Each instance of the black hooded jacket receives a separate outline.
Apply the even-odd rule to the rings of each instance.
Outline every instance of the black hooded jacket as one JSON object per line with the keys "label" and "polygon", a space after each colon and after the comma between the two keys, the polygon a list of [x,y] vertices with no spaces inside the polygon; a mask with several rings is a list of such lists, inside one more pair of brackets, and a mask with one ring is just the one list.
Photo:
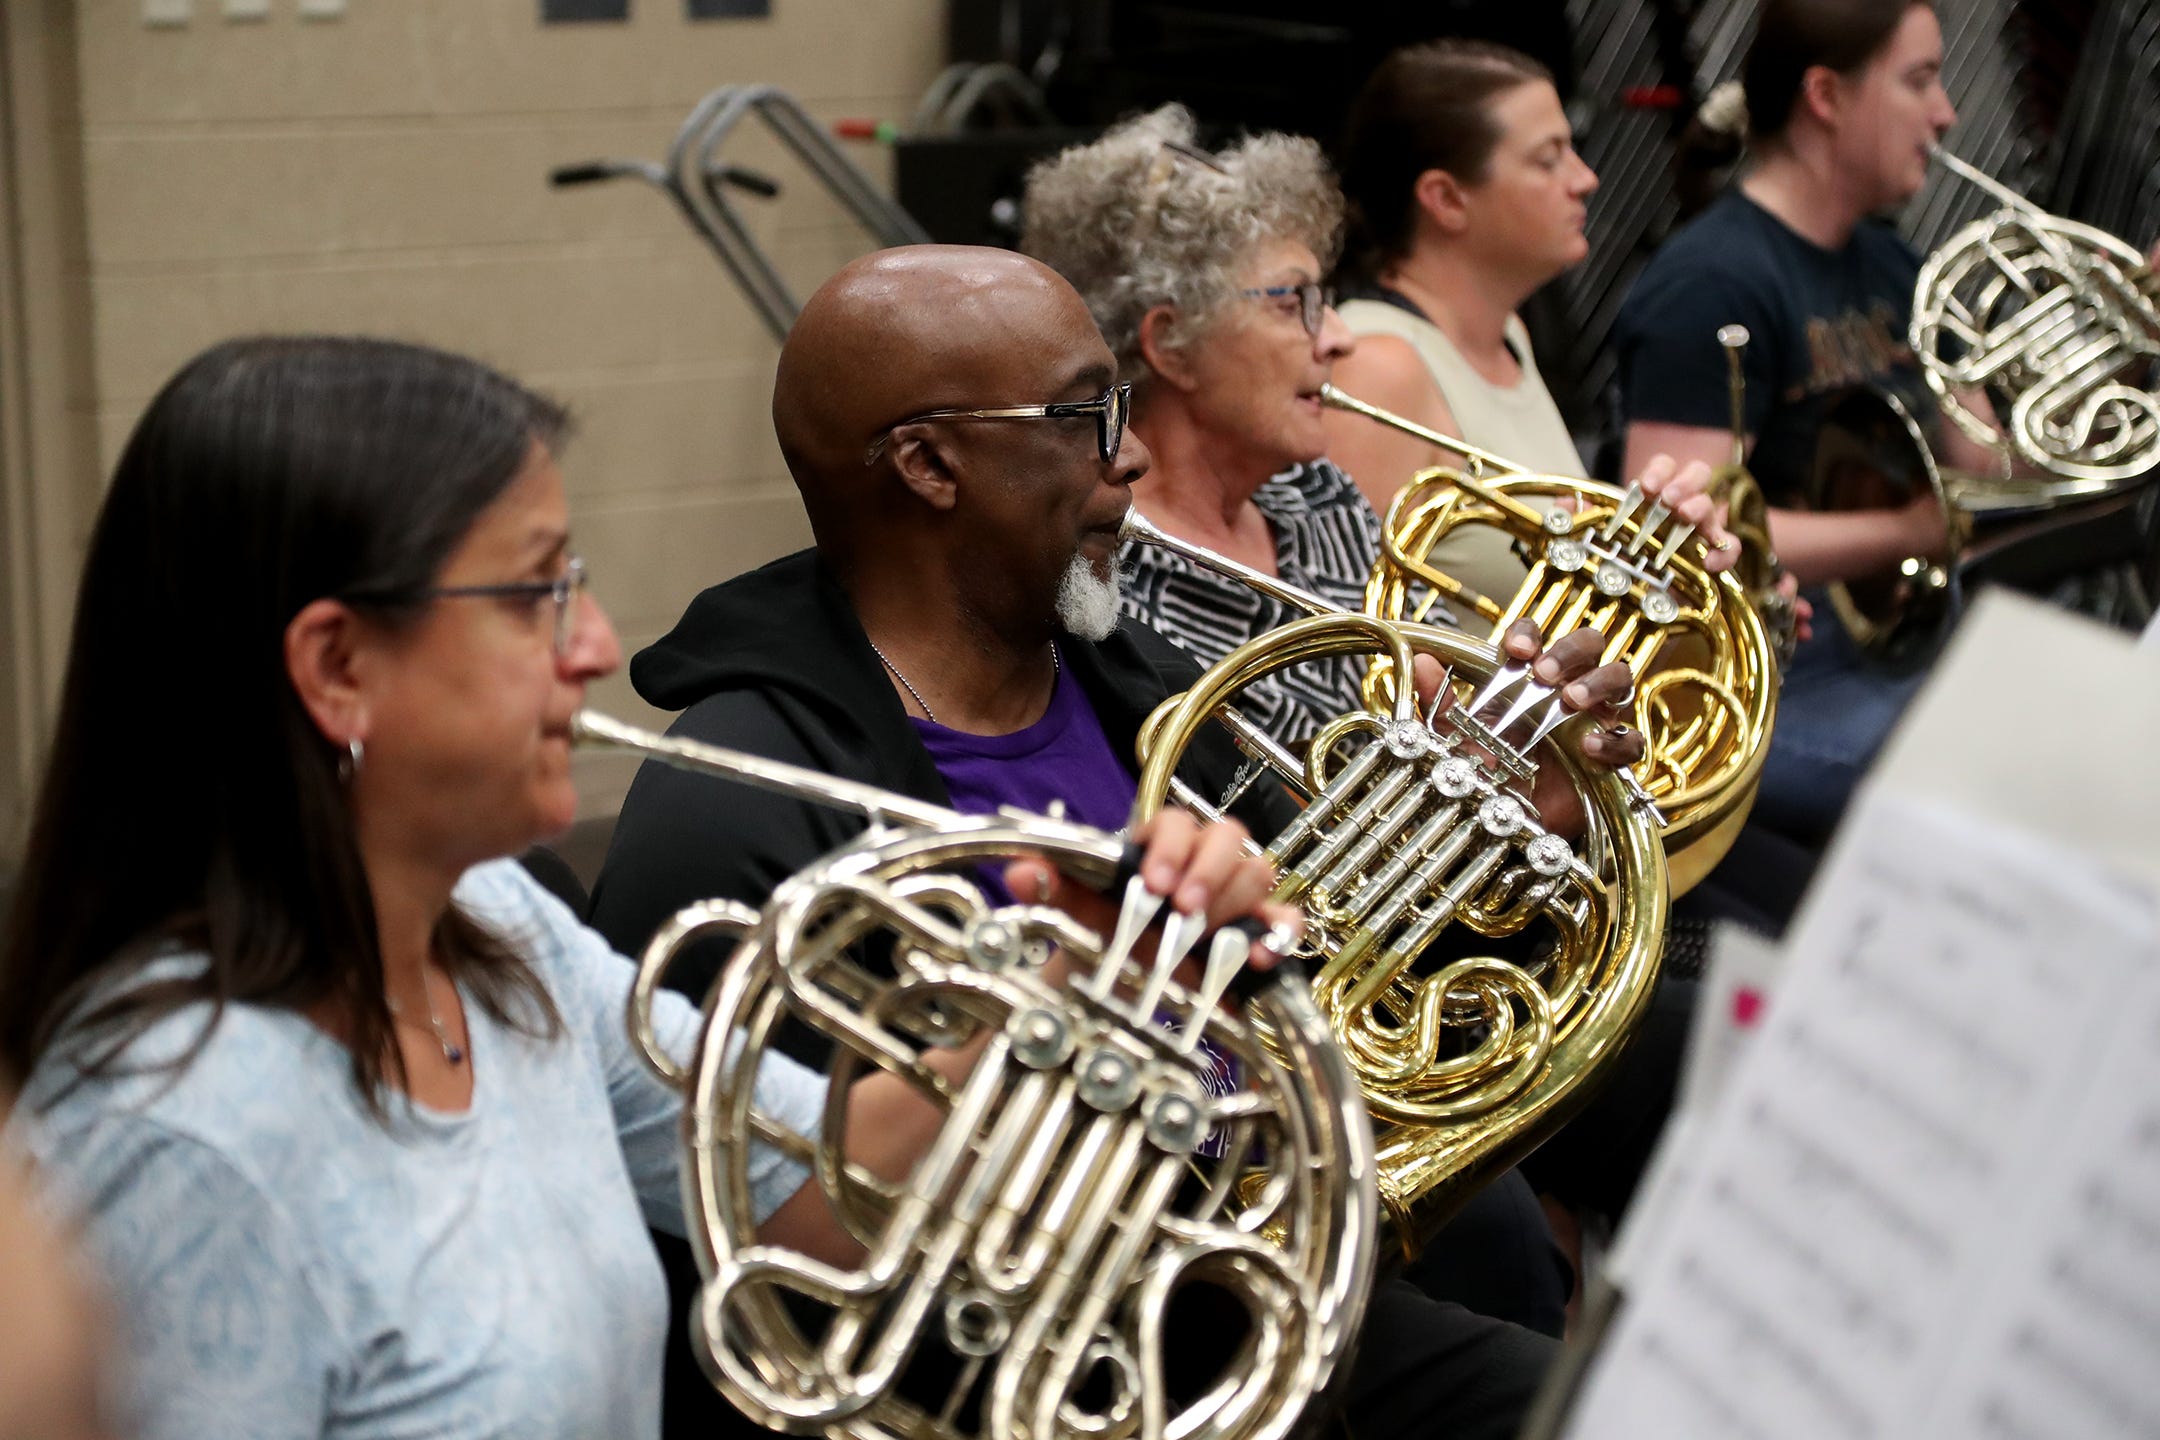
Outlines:
{"label": "black hooded jacket", "polygon": [[[669,733],[783,760],[939,804],[950,804],[945,784],[895,693],[843,589],[815,551],[801,551],[699,594],[672,631],[634,656],[629,674],[638,693],[654,706],[682,711]],[[685,905],[717,897],[761,906],[779,881],[859,834],[866,822],[850,813],[647,762],[632,783],[592,898],[591,923],[624,953],[635,954],[656,928]],[[1169,640],[1129,619],[1105,642],[1061,638],[1063,660],[1088,696],[1115,754],[1131,758],[1140,725],[1159,703],[1199,678],[1199,666]],[[1180,774],[1207,797],[1224,793],[1240,762],[1226,735],[1212,729],[1191,750]],[[1278,788],[1260,784],[1246,793],[1236,811],[1259,836],[1272,835],[1295,810]],[[718,955],[687,956],[669,982],[702,995]]]}

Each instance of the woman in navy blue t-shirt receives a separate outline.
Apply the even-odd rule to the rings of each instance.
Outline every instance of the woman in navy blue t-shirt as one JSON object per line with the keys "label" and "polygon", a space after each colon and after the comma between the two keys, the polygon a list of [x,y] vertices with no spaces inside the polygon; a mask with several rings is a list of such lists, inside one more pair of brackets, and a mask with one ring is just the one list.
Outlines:
{"label": "woman in navy blue t-shirt", "polygon": [[[1894,392],[1927,423],[1935,418],[1906,337],[1919,257],[1879,215],[1907,202],[1925,183],[1931,151],[1956,117],[1942,86],[1941,26],[1927,0],[1887,0],[1829,5],[1820,0],[1767,0],[1743,71],[1749,166],[1734,185],[1666,243],[1636,282],[1616,325],[1629,470],[1653,452],[1720,463],[1732,448],[1727,361],[1716,332],[1735,322],[1747,328],[1745,422],[1752,466],[1772,502],[1772,540],[1780,559],[1804,587],[1882,574],[1912,555],[1941,558],[1948,538],[1931,492],[1898,507],[1827,514],[1792,509],[1812,458],[1820,410],[1829,396],[1863,383]],[[1757,815],[1806,840],[1827,833],[1916,683],[1869,670],[1827,606],[1816,605],[1815,635],[1788,669]],[[1990,454],[1953,427],[1934,426],[1937,455],[1950,466],[1990,465]]]}

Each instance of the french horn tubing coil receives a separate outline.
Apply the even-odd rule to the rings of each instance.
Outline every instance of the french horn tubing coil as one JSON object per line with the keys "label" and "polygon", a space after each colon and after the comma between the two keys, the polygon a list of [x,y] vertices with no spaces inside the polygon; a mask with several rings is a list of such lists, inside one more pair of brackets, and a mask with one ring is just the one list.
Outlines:
{"label": "french horn tubing coil", "polygon": [[[1378,1167],[1382,1201],[1402,1240],[1414,1247],[1480,1186],[1526,1154],[1582,1102],[1629,1037],[1654,987],[1669,902],[1656,807],[1625,772],[1592,770],[1570,756],[1536,758],[1537,744],[1568,721],[1558,696],[1482,642],[1440,628],[1333,610],[1296,620],[1238,647],[1151,716],[1140,737],[1140,814],[1174,802],[1208,815],[1235,798],[1196,794],[1176,772],[1203,727],[1221,723],[1249,759],[1237,785],[1280,784],[1301,798],[1305,808],[1264,850],[1279,870],[1277,898],[1306,907],[1314,991],[1381,1126]],[[1295,755],[1237,713],[1242,689],[1287,666],[1348,655],[1372,660],[1382,678],[1365,707],[1333,718]],[[1529,794],[1542,763],[1561,764],[1582,812],[1578,840],[1545,823]],[[1452,674],[1433,707],[1421,709],[1409,679],[1417,653],[1432,656]]]}
{"label": "french horn tubing coil", "polygon": [[[1262,979],[1242,1007],[1220,1003],[1237,989],[1251,936],[1170,915],[1147,945],[1163,902],[1129,878],[1113,933],[1102,937],[1060,911],[1007,898],[985,872],[1018,855],[1042,856],[1073,876],[1113,883],[1135,854],[1120,838],[1060,820],[1010,813],[980,818],[747,754],[637,730],[588,711],[577,717],[576,739],[867,814],[873,823],[858,839],[782,881],[761,910],[719,901],[686,908],[644,950],[629,1005],[632,1038],[657,1075],[684,1090],[684,1208],[703,1281],[693,1343],[713,1383],[758,1424],[796,1434],[940,1440],[1281,1440],[1348,1354],[1371,1285],[1375,1223],[1372,1130],[1347,1064],[1301,982]],[[749,1197],[756,1146],[774,1147],[809,1165],[814,1189],[855,1243],[852,1256],[815,1255],[759,1239]],[[850,1157],[849,1094],[871,1072],[898,1077],[944,1114],[934,1140],[906,1174],[876,1174]],[[787,1018],[828,1036],[836,1054],[819,1136],[799,1136],[758,1103],[757,1070]],[[695,1054],[680,1061],[657,1043],[650,1006],[665,971],[687,945],[732,936],[735,950],[708,996]],[[1182,1373],[1178,1317],[1197,1298],[1233,1322],[1204,1374]],[[962,1081],[948,1081],[925,1057],[967,1045],[981,1053]],[[891,974],[865,968],[863,949],[888,946]],[[1172,973],[1190,955],[1200,972]]]}
{"label": "french horn tubing coil", "polygon": [[[1711,573],[1703,564],[1703,543],[1696,530],[1633,484],[1621,489],[1575,477],[1534,475],[1503,458],[1351,397],[1330,386],[1322,388],[1323,404],[1356,413],[1463,455],[1465,465],[1422,470],[1397,494],[1384,521],[1382,552],[1368,583],[1365,609],[1382,618],[1424,621],[1440,606],[1456,607],[1497,641],[1517,618],[1530,618],[1548,640],[1587,624],[1607,637],[1602,662],[1624,662],[1636,678],[1633,722],[1646,739],[1643,783],[1666,817],[1665,840],[1676,892],[1693,887],[1728,850],[1753,802],[1775,712],[1779,670],[1776,646],[1749,593],[1732,573]],[[1436,545],[1467,525],[1498,528],[1511,536],[1529,569],[1519,588],[1507,598],[1481,595],[1429,559]]]}

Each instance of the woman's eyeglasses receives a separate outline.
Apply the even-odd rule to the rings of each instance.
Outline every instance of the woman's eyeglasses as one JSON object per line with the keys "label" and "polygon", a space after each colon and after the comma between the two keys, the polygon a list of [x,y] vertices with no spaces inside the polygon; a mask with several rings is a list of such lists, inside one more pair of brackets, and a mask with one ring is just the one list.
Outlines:
{"label": "woman's eyeglasses", "polygon": [[1093,400],[990,408],[935,410],[908,417],[885,429],[865,451],[865,466],[874,465],[884,451],[894,431],[904,426],[934,420],[1060,419],[1093,416],[1097,421],[1098,456],[1107,464],[1115,460],[1129,416],[1131,382],[1113,384]]}
{"label": "woman's eyeglasses", "polygon": [[1300,284],[1249,288],[1239,291],[1246,298],[1282,299],[1294,296],[1299,300],[1301,320],[1309,336],[1317,340],[1320,335],[1326,312],[1336,302],[1333,289],[1314,282]]}
{"label": "woman's eyeglasses", "polygon": [[556,656],[567,657],[577,630],[577,599],[588,583],[587,567],[581,558],[574,556],[568,558],[563,575],[555,580],[430,587],[413,590],[349,593],[344,597],[348,603],[384,605],[420,604],[446,598],[492,598],[529,601],[535,604],[546,598],[554,605],[552,644]]}

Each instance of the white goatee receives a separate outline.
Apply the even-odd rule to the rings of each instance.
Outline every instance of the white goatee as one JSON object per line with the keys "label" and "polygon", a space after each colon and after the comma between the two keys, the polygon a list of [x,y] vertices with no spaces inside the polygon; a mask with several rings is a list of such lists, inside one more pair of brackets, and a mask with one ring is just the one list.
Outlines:
{"label": "white goatee", "polygon": [[1114,565],[1108,578],[1098,575],[1086,555],[1076,553],[1061,579],[1056,599],[1056,614],[1063,626],[1075,636],[1093,642],[1105,640],[1115,631],[1119,618],[1119,584]]}

